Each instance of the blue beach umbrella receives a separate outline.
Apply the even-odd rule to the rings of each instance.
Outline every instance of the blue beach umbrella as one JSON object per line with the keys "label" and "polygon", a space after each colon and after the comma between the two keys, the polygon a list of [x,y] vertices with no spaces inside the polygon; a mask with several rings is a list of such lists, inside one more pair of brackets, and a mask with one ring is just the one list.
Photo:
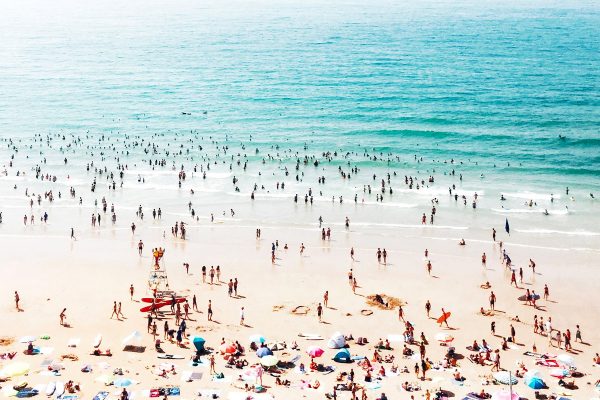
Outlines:
{"label": "blue beach umbrella", "polygon": [[113,383],[115,387],[127,387],[133,384],[134,383],[131,379],[127,378],[122,378],[114,381]]}
{"label": "blue beach umbrella", "polygon": [[344,349],[339,350],[333,359],[334,361],[344,363],[348,363],[352,361],[350,353],[348,349],[344,348]]}
{"label": "blue beach umbrella", "polygon": [[525,380],[525,384],[529,387],[535,390],[542,389],[546,387],[546,385],[543,380],[539,377],[535,376],[533,376],[526,379]]}
{"label": "blue beach umbrella", "polygon": [[269,348],[265,347],[261,347],[256,351],[256,355],[260,358],[265,357],[263,356],[273,355],[273,353]]}

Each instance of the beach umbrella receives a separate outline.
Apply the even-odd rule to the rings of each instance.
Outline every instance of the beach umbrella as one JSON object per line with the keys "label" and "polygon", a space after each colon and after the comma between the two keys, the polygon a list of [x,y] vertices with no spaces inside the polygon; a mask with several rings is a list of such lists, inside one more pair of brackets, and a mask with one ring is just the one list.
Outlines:
{"label": "beach umbrella", "polygon": [[261,347],[256,351],[256,355],[260,358],[264,358],[262,357],[273,355],[273,352],[267,347]]}
{"label": "beach umbrella", "polygon": [[30,367],[29,364],[22,362],[15,362],[5,366],[0,372],[0,376],[5,377],[13,377],[23,375],[29,372]]}
{"label": "beach umbrella", "polygon": [[444,343],[448,343],[453,341],[454,339],[454,337],[448,333],[444,332],[439,332],[441,333],[436,334],[435,339],[440,342]]}
{"label": "beach umbrella", "polygon": [[518,400],[521,398],[520,397],[517,393],[509,391],[505,389],[496,392],[492,394],[492,400]]}
{"label": "beach umbrella", "polygon": [[536,376],[530,376],[525,378],[525,384],[529,387],[535,390],[542,389],[546,387],[546,385],[542,379],[540,377]]}
{"label": "beach umbrella", "polygon": [[249,342],[253,342],[257,344],[261,344],[266,342],[266,338],[263,336],[259,334],[255,334],[249,337]]}
{"label": "beach umbrella", "polygon": [[554,368],[550,370],[550,376],[558,378],[563,378],[570,375],[568,374],[570,374],[568,370],[563,368]]}
{"label": "beach umbrella", "polygon": [[567,354],[561,354],[557,356],[557,360],[561,362],[563,364],[567,366],[571,367],[575,365],[575,361],[573,357]]}
{"label": "beach umbrella", "polygon": [[123,344],[125,345],[128,343],[133,342],[131,341],[140,342],[142,339],[142,335],[139,331],[135,331],[133,332],[125,338],[123,340]]}
{"label": "beach umbrella", "polygon": [[276,357],[272,355],[267,355],[261,358],[261,364],[265,366],[266,367],[271,367],[277,365],[278,361],[277,357]]}
{"label": "beach umbrella", "polygon": [[135,382],[128,378],[121,378],[116,380],[113,383],[115,387],[127,387],[133,384]]}
{"label": "beach umbrella", "polygon": [[501,371],[494,374],[494,379],[498,382],[502,384],[509,385],[514,385],[518,383],[518,379],[513,375],[506,371]]}
{"label": "beach umbrella", "polygon": [[324,350],[317,346],[311,346],[306,350],[308,355],[313,358],[319,357],[323,355],[324,354]]}
{"label": "beach umbrella", "polygon": [[236,352],[236,348],[234,345],[230,344],[231,345],[224,344],[220,346],[220,352],[226,354],[233,354]]}

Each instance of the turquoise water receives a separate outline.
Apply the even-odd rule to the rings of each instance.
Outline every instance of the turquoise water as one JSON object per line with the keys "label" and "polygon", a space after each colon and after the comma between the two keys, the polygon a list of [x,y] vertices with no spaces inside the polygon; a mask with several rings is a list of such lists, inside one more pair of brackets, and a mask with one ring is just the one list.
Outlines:
{"label": "turquoise water", "polygon": [[[343,1],[171,1],[89,2],[32,0],[0,3],[0,138],[30,138],[35,134],[89,135],[88,145],[103,134],[113,138],[144,138],[166,146],[178,138],[211,136],[237,144],[261,147],[261,157],[278,144],[293,168],[294,153],[320,154],[324,151],[356,152],[349,159],[365,171],[398,171],[399,175],[440,175],[454,169],[466,177],[461,189],[484,196],[481,220],[469,222],[484,229],[504,218],[503,204],[511,208],[524,224],[543,224],[548,230],[565,230],[564,206],[575,212],[568,217],[574,227],[596,232],[596,202],[590,202],[588,193],[600,191],[600,7],[594,1],[509,3],[458,1],[397,2],[378,0],[371,2]],[[228,204],[219,196],[206,195],[204,217],[210,205],[247,206],[247,198],[259,170],[254,164],[249,171],[255,177],[241,181],[242,194],[232,193],[230,171],[224,166],[219,180],[193,181],[200,192],[226,194]],[[418,197],[397,187],[396,207],[422,207],[401,215],[414,224],[432,196],[441,196],[456,179],[441,179],[440,185]],[[558,217],[553,221],[532,220],[521,202],[534,198]],[[332,195],[360,193],[368,179],[362,178],[355,186],[335,182],[324,198]],[[398,216],[398,212],[382,211],[364,218],[385,223]],[[155,189],[173,185],[173,181],[159,174],[148,179]],[[286,219],[268,208],[255,208],[255,218]],[[287,197],[317,187],[312,180],[293,186]],[[71,156],[72,165],[84,166],[92,156],[78,152]],[[585,203],[568,204],[564,191],[566,185]],[[283,217],[315,223],[317,210],[301,217],[293,213]],[[132,207],[146,198],[137,192],[121,199]],[[46,154],[51,163],[60,171],[62,155]],[[499,193],[506,192],[513,203],[498,203]],[[464,225],[460,212],[447,226]],[[549,193],[563,197],[559,204],[549,202]],[[79,185],[86,188],[91,177],[82,176]],[[345,165],[347,159],[336,158],[331,165]],[[282,170],[275,164],[266,167],[273,174]],[[10,152],[3,143],[3,164]],[[337,210],[341,221],[348,210]],[[455,207],[453,200],[439,207]],[[391,163],[381,163],[390,153]]]}
{"label": "turquoise water", "polygon": [[292,141],[300,144],[312,141],[317,145],[355,147],[360,144],[409,156],[417,154],[428,159],[470,159],[486,165],[513,163],[501,172],[522,179],[553,179],[556,183],[599,187],[600,167],[600,8],[596,2],[545,2],[496,4],[492,2],[362,2],[348,1],[320,2],[264,1],[249,2],[185,1],[171,2],[40,2],[3,2],[0,6],[0,135],[5,136],[51,132],[120,132],[147,134],[146,125],[153,132],[197,130],[202,133],[238,135],[265,142]]}

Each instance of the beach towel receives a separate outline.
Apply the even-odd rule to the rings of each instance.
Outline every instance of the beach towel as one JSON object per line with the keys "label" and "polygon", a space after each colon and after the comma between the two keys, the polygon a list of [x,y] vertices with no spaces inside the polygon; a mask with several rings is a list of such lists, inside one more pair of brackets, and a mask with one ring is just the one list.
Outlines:
{"label": "beach towel", "polygon": [[390,342],[404,342],[404,336],[400,334],[389,334],[388,333],[387,338]]}

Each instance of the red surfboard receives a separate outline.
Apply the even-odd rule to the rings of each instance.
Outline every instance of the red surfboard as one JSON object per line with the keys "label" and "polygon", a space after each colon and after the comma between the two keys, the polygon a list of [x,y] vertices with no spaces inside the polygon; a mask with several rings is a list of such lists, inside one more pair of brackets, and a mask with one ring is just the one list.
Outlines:
{"label": "red surfboard", "polygon": [[[159,302],[170,302],[171,300],[171,298],[163,297],[161,298],[157,298],[156,301]],[[154,299],[155,298],[142,298],[141,301],[145,303],[152,303]],[[179,303],[185,302],[185,297],[176,297],[176,302]]]}

